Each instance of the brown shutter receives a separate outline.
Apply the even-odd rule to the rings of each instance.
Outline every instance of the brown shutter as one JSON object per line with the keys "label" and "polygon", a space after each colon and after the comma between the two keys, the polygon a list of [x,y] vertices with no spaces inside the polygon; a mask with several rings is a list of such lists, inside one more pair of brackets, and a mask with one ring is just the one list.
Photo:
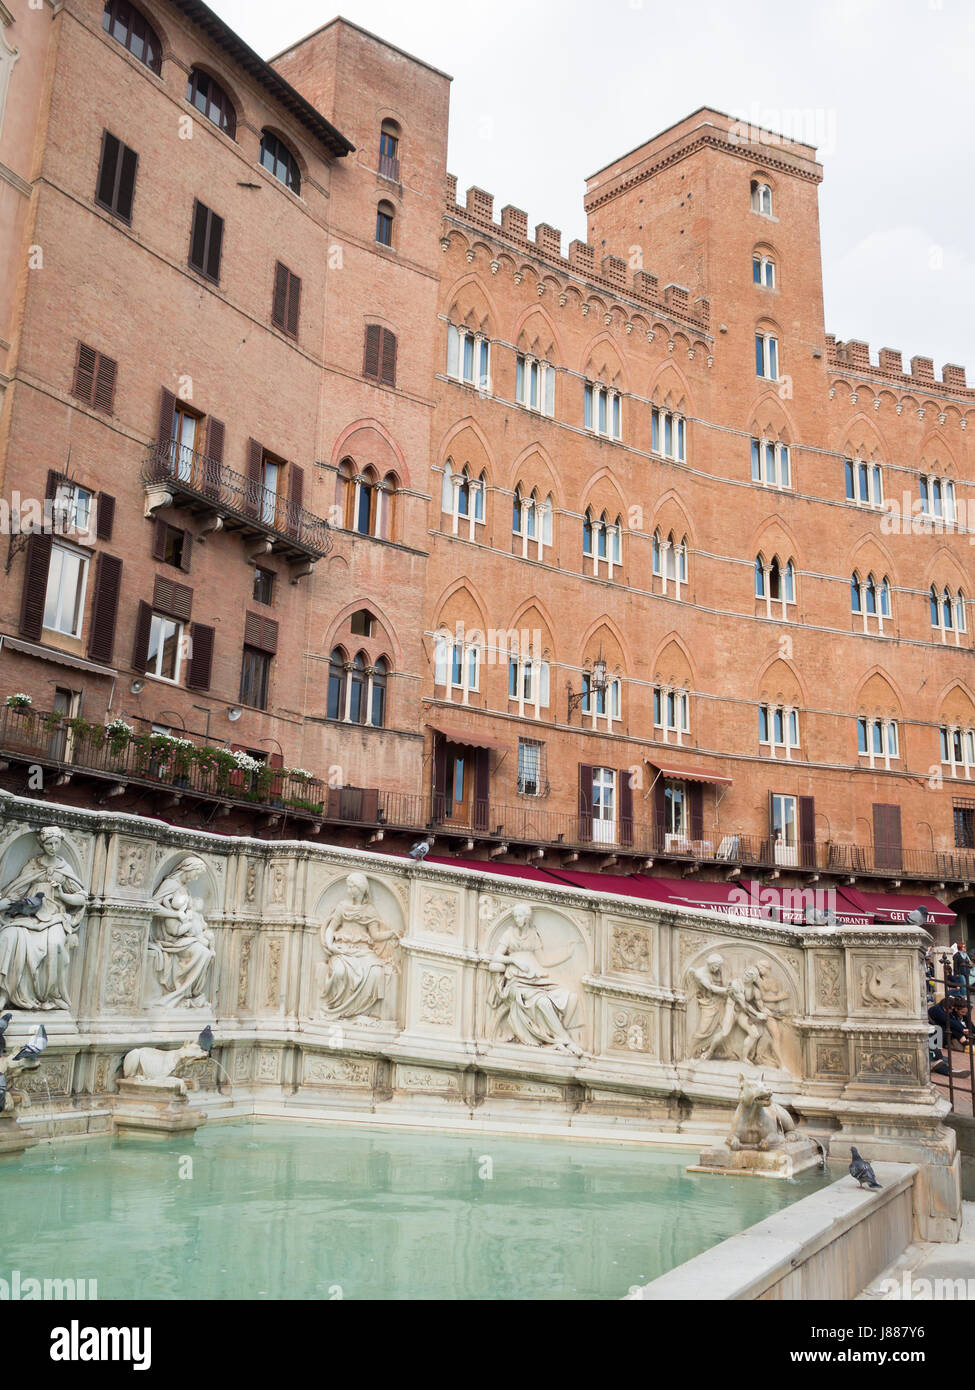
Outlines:
{"label": "brown shutter", "polygon": [[153,597],[153,608],[182,621],[188,620],[191,614],[193,591],[190,587],[161,576],[156,576]]}
{"label": "brown shutter", "polygon": [[76,362],[73,389],[73,394],[89,405],[93,404],[97,363],[97,354],[94,349],[79,341]]}
{"label": "brown shutter", "polygon": [[491,831],[490,816],[490,749],[480,748],[475,754],[473,824],[475,829],[485,832]]}
{"label": "brown shutter", "polygon": [[299,510],[303,507],[303,489],[304,469],[293,463],[290,467],[290,489],[289,496],[292,507]]}
{"label": "brown shutter", "polygon": [[176,396],[164,386],[161,394],[157,433],[157,439],[160,444],[167,444],[173,439],[174,421],[174,415],[176,403]]}
{"label": "brown shutter", "polygon": [[199,200],[194,200],[191,231],[191,242],[189,260],[192,267],[201,270],[205,269],[208,210]]}
{"label": "brown shutter", "polygon": [[245,619],[244,644],[269,654],[275,654],[277,650],[278,638],[278,623],[274,620],[252,612],[247,612]]}
{"label": "brown shutter", "polygon": [[657,852],[662,851],[665,844],[666,822],[666,797],[665,780],[661,774],[656,776],[653,786],[653,832],[652,849]]}
{"label": "brown shutter", "polygon": [[377,379],[379,375],[381,347],[381,336],[382,330],[379,325],[366,325],[363,372],[364,376]]}
{"label": "brown shutter", "polygon": [[211,211],[209,215],[209,240],[206,264],[206,273],[215,282],[219,280],[223,230],[223,219]]}
{"label": "brown shutter", "polygon": [[24,636],[38,641],[42,634],[52,542],[51,535],[36,531],[30,535],[27,544],[22,602],[19,631]]}
{"label": "brown shutter", "polygon": [[260,506],[263,471],[263,449],[259,442],[252,438],[248,442],[247,467],[247,475],[252,486],[247,489],[244,508],[249,514],[256,516],[260,514]]}
{"label": "brown shutter", "polygon": [[204,467],[204,491],[211,496],[218,496],[221,489],[221,471],[223,463],[225,439],[225,424],[210,415],[207,422],[206,459]]}
{"label": "brown shutter", "polygon": [[96,512],[96,535],[98,540],[105,541],[111,541],[114,522],[115,508],[115,497],[100,491],[97,495]]}
{"label": "brown shutter", "polygon": [[[434,822],[443,821],[446,811],[447,758],[446,749],[446,740],[443,735],[434,732],[433,780],[433,794],[432,817]],[[346,685],[343,680],[343,692]]]}
{"label": "brown shutter", "polygon": [[275,268],[275,275],[272,302],[272,324],[284,330],[287,323],[289,280],[290,272],[281,262],[277,262]]}
{"label": "brown shutter", "polygon": [[168,522],[158,517],[154,525],[152,556],[155,560],[162,561],[165,556],[166,541],[168,529]]}
{"label": "brown shutter", "polygon": [[141,673],[145,672],[148,664],[148,652],[151,629],[152,609],[150,604],[140,600],[138,606],[134,637],[132,665],[135,670]]}
{"label": "brown shutter", "polygon": [[103,130],[103,136],[100,159],[99,173],[96,188],[96,201],[110,210],[114,210],[116,179],[121,142],[106,130]]}
{"label": "brown shutter", "polygon": [[289,272],[289,283],[287,317],[285,327],[287,332],[297,338],[298,329],[301,287],[301,278]]}
{"label": "brown shutter", "polygon": [[189,688],[205,690],[210,688],[214,638],[214,628],[195,623],[190,626],[191,653],[186,683]]}
{"label": "brown shutter", "polygon": [[688,787],[690,837],[693,841],[703,840],[703,789],[700,783],[690,783]]}
{"label": "brown shutter", "polygon": [[799,863],[807,867],[815,867],[816,863],[815,824],[815,801],[813,796],[799,796],[798,802]]}
{"label": "brown shutter", "polygon": [[379,375],[381,382],[391,386],[395,386],[396,362],[396,350],[397,346],[396,337],[391,331],[383,329],[381,344],[381,363]]}
{"label": "brown shutter", "polygon": [[138,157],[137,153],[128,147],[123,145],[121,149],[121,166],[118,179],[118,190],[116,208],[117,215],[126,221],[131,221]]}
{"label": "brown shutter", "polygon": [[189,572],[190,568],[192,545],[193,547],[193,536],[189,531],[184,529],[182,532],[182,544],[180,568],[185,572]]}
{"label": "brown shutter", "polygon": [[902,862],[901,809],[898,804],[873,804],[874,850],[875,868],[900,869]]}
{"label": "brown shutter", "polygon": [[45,499],[52,501],[56,498],[58,487],[60,483],[62,475],[54,470],[49,470],[47,476]]}
{"label": "brown shutter", "polygon": [[96,565],[96,575],[88,649],[88,656],[93,660],[105,663],[112,662],[122,573],[122,561],[117,557],[99,552]]}
{"label": "brown shutter", "polygon": [[618,771],[620,826],[620,843],[625,846],[632,846],[634,833],[633,798],[631,775],[628,768],[623,768]]}
{"label": "brown shutter", "polygon": [[578,772],[578,837],[581,842],[590,842],[593,837],[593,766],[579,763]]}
{"label": "brown shutter", "polygon": [[93,397],[93,404],[95,408],[108,414],[112,414],[117,368],[116,361],[98,352]]}

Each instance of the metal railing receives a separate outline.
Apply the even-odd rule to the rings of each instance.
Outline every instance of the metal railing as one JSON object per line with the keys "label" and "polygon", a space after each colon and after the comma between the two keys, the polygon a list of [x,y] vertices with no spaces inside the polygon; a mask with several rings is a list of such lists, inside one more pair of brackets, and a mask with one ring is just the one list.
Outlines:
{"label": "metal railing", "polygon": [[159,442],[149,450],[143,470],[143,481],[147,486],[163,484],[190,495],[238,518],[242,524],[256,525],[286,538],[303,549],[320,557],[326,555],[332,547],[327,521],[252,479],[240,474],[218,461],[173,439]]}
{"label": "metal railing", "polygon": [[317,820],[323,817],[328,789],[320,779],[297,776],[265,765],[253,771],[235,766],[228,750],[190,740],[170,742],[155,735],[131,736],[60,714],[4,705],[0,709],[0,756],[27,758],[67,773],[84,772],[120,782],[170,789],[174,795],[194,795]]}
{"label": "metal railing", "polygon": [[[930,1062],[932,1069],[940,1061],[946,1064],[948,1097],[951,1108],[967,1114],[975,1113],[975,1055],[972,1041],[974,1037],[971,990],[975,982],[969,975],[955,973],[953,956],[944,951],[936,960],[930,958],[926,976],[928,1009],[941,1005],[948,1024],[936,1023],[929,1018],[929,1025],[938,1030],[936,1045],[931,1050]],[[958,1013],[952,1013],[950,1001],[954,998],[958,1003]],[[956,1058],[963,1063],[958,1069],[953,1065]],[[932,1071],[932,1077],[945,1074]],[[968,1090],[962,1084],[967,1076]],[[966,1107],[959,1110],[959,1101]],[[940,964],[941,974],[936,970]]]}

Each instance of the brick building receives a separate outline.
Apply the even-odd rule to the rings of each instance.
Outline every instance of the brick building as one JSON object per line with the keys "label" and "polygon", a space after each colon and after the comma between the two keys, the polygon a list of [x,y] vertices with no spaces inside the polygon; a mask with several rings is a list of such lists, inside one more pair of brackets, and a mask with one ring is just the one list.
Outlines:
{"label": "brick building", "polygon": [[902,355],[828,337],[823,320],[815,150],[703,108],[586,180],[587,239],[563,250],[560,232],[472,187],[461,206],[446,166],[449,77],[339,19],[266,64],[198,0],[69,0],[54,13],[18,2],[0,13],[0,245],[9,273],[0,292],[0,467],[7,505],[47,495],[52,524],[36,535],[9,535],[0,603],[0,693],[30,695],[31,707],[2,711],[6,784],[63,800],[104,800],[189,824],[396,846],[426,830],[434,851],[591,885],[625,877],[627,890],[733,909],[744,892],[782,909],[782,889],[813,889],[845,921],[885,920],[924,904],[941,932],[975,902],[975,712],[967,425],[975,400],[962,368]]}

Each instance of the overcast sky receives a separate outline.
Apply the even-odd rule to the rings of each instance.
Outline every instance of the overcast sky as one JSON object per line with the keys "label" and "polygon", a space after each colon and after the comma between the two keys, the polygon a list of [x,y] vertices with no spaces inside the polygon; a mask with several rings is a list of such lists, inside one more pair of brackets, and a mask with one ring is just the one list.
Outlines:
{"label": "overcast sky", "polygon": [[[496,209],[509,202],[563,231],[563,246],[587,233],[582,203],[585,176],[704,104],[817,144],[825,173],[820,195],[827,331],[870,342],[873,359],[882,345],[933,358],[937,372],[946,361],[965,365],[975,381],[975,177],[975,0],[694,0],[490,0],[341,0],[344,16],[453,76],[448,166],[462,190],[474,183],[494,193]],[[269,57],[334,16],[327,0],[209,0],[215,9],[258,53]]]}

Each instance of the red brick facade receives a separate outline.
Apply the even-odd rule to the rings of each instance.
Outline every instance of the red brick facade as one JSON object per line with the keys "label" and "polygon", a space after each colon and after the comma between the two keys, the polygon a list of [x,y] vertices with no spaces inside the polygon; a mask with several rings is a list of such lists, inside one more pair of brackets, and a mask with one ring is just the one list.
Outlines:
{"label": "red brick facade", "polygon": [[[587,180],[588,241],[562,249],[560,232],[472,188],[461,206],[445,166],[449,78],[344,21],[335,20],[266,66],[195,0],[151,0],[141,10],[159,38],[158,74],[103,26],[103,0],[70,0],[51,18],[16,0],[10,32],[22,44],[0,140],[0,236],[6,261],[19,268],[0,298],[0,466],[4,498],[41,496],[52,472],[115,501],[111,528],[66,547],[89,562],[81,614],[51,629],[51,562],[12,536],[0,608],[2,693],[24,691],[41,710],[75,691],[74,712],[248,749],[331,782],[318,814],[267,814],[262,833],[379,841],[429,830],[439,851],[572,866],[882,889],[962,904],[975,866],[975,700],[967,426],[975,401],[962,369],[883,350],[829,338],[823,320],[815,150],[701,110]],[[192,823],[253,826],[240,805],[179,793],[176,807],[133,777],[110,785],[117,802]],[[102,206],[104,131],[138,154],[129,217]],[[181,626],[182,663],[173,682],[148,672],[143,632],[150,612]],[[189,265],[195,203],[223,219],[218,280]],[[232,135],[186,100],[194,69],[222,86],[237,117]],[[260,162],[263,131],[296,161],[297,192]],[[105,382],[79,372],[79,342],[110,360]],[[105,796],[105,779],[63,781],[58,797]],[[165,525],[186,533],[182,564],[164,559]],[[538,664],[510,664],[512,634],[527,634]],[[271,603],[255,601],[254,564],[274,573]],[[8,785],[26,786],[25,757],[11,761]],[[191,443],[174,452],[170,419]],[[933,523],[917,520],[924,487]]]}

